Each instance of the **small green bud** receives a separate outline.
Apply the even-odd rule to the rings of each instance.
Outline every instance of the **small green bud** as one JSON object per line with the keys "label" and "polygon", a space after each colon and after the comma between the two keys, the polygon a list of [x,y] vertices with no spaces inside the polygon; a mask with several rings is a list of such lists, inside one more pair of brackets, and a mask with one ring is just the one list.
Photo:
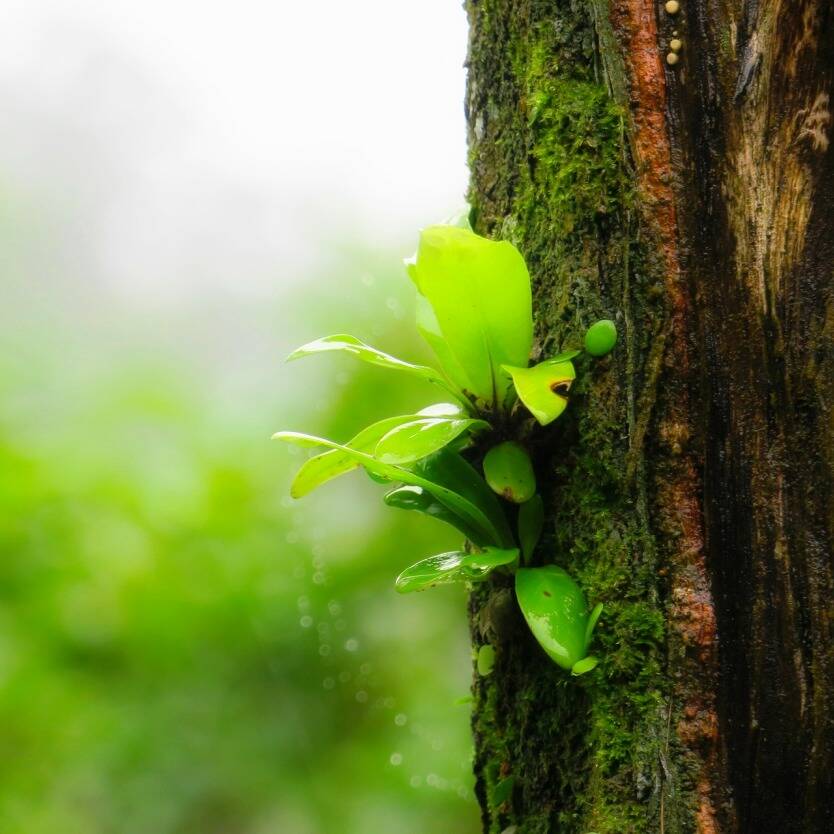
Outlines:
{"label": "small green bud", "polygon": [[584,341],[586,350],[591,356],[598,357],[604,356],[612,350],[616,343],[617,339],[617,331],[614,322],[610,320],[599,320],[587,330]]}
{"label": "small green bud", "polygon": [[512,441],[506,441],[492,448],[485,457],[483,464],[485,479],[494,492],[514,503],[522,504],[531,499],[536,492],[536,481],[532,463],[528,454],[520,444]]}
{"label": "small green bud", "polygon": [[477,669],[480,676],[484,677],[489,675],[493,670],[496,656],[495,649],[489,644],[484,644],[479,648],[477,656]]}

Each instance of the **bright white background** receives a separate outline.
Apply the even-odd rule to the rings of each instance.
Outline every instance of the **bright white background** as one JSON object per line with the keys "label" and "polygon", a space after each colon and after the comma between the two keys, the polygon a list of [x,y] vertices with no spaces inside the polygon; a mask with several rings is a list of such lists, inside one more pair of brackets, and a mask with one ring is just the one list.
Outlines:
{"label": "bright white background", "polygon": [[[40,282],[78,279],[108,285],[133,303],[171,301],[196,290],[266,294],[295,282],[317,265],[329,243],[350,238],[364,246],[410,246],[420,225],[443,218],[461,206],[466,181],[463,101],[466,19],[457,0],[323,0],[319,2],[166,0],[6,0],[0,9],[0,187],[8,199],[32,203],[34,216],[27,231]],[[49,240],[48,252],[38,248],[38,239]]]}

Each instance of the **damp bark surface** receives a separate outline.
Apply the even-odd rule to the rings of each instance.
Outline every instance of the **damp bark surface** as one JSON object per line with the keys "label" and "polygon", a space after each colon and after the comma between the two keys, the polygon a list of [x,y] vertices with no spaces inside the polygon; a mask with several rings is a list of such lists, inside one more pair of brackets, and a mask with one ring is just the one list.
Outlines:
{"label": "damp bark surface", "polygon": [[[476,788],[485,832],[630,834],[634,832],[834,832],[834,266],[834,172],[829,105],[834,67],[834,10],[823,0],[681,1],[675,15],[649,0],[467,0],[470,29],[467,99],[473,216],[477,232],[514,241],[526,257],[534,283],[537,359],[579,344],[586,327],[601,316],[616,321],[621,341],[609,357],[580,365],[569,409],[543,436],[534,456],[547,507],[547,525],[534,561],[562,565],[581,583],[590,601],[606,604],[592,649],[602,662],[588,675],[574,679],[550,662],[524,627],[508,581],[497,579],[474,590],[469,604],[473,644],[496,647],[494,672],[473,679]],[[682,42],[676,64],[666,63],[674,37]]]}

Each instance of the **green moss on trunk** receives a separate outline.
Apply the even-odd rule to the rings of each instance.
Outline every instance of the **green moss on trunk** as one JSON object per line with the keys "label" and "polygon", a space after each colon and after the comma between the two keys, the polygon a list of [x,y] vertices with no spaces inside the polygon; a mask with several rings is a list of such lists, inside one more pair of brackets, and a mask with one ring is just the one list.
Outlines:
{"label": "green moss on trunk", "polygon": [[650,408],[638,413],[637,403],[651,403],[660,360],[652,348],[664,325],[663,293],[640,231],[625,136],[624,117],[602,78],[590,5],[562,1],[468,0],[471,29],[467,106],[472,176],[470,198],[478,231],[514,241],[526,257],[535,286],[536,352],[545,357],[564,346],[579,346],[584,329],[598,317],[615,319],[620,333],[619,347],[606,359],[581,365],[568,414],[547,431],[535,457],[548,509],[548,525],[535,561],[562,565],[581,583],[590,601],[606,603],[592,651],[602,659],[596,671],[575,680],[551,663],[527,631],[513,601],[511,586],[498,580],[473,592],[470,607],[473,643],[491,642],[498,652],[494,673],[474,681],[475,770],[486,832],[592,832],[614,834],[661,830],[682,832],[691,816],[687,776],[678,762],[666,676],[666,616],[654,536],[649,524],[642,449]]}

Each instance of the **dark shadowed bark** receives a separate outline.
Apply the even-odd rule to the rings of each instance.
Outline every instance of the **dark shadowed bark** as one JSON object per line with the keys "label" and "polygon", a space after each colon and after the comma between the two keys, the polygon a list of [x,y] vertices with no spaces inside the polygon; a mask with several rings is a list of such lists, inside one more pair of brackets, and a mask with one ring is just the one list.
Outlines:
{"label": "dark shadowed bark", "polygon": [[[535,559],[564,565],[605,609],[593,649],[602,660],[595,672],[573,680],[548,660],[524,627],[507,586],[497,581],[472,593],[472,641],[497,647],[496,670],[474,682],[477,790],[486,832],[629,834],[633,832],[834,832],[834,367],[834,161],[829,143],[834,41],[834,9],[824,0],[681,0],[677,14],[645,0],[467,0],[471,28],[467,108],[476,230],[514,241],[526,256],[534,282],[537,349],[542,358],[578,341],[587,324],[602,316],[616,319],[621,339],[613,355],[583,368],[568,414],[546,432],[536,456],[548,508],[548,527]],[[677,64],[665,61],[674,37],[682,42]]]}

